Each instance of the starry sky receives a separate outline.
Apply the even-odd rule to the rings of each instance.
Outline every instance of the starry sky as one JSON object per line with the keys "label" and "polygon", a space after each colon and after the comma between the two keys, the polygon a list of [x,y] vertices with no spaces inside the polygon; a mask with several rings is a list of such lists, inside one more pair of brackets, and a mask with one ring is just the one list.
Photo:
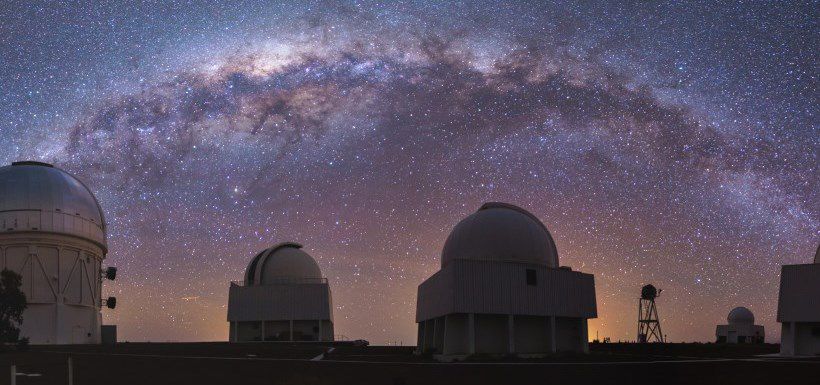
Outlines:
{"label": "starry sky", "polygon": [[549,2],[273,2],[257,1],[87,2],[5,1],[0,8],[0,163],[29,159],[51,162],[83,179],[97,195],[109,221],[109,264],[121,269],[117,281],[104,283],[104,294],[118,296],[117,310],[103,309],[104,322],[118,324],[121,341],[197,341],[227,339],[226,307],[229,281],[241,279],[248,261],[260,250],[282,241],[302,242],[332,283],[337,334],[381,344],[414,344],[416,286],[439,269],[442,244],[454,225],[486,201],[507,201],[528,209],[542,220],[556,239],[561,264],[595,275],[599,318],[589,321],[591,338],[635,339],[639,287],[650,282],[664,290],[658,304],[664,332],[671,341],[709,341],[732,307],[748,306],[767,329],[767,341],[779,340],[776,307],[780,264],[809,263],[820,240],[818,85],[818,2],[626,2],[553,3]]}

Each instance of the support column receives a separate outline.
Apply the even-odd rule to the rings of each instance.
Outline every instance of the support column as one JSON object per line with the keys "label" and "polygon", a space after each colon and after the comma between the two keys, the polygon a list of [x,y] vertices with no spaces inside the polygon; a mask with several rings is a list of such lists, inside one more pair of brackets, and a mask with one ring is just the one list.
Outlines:
{"label": "support column", "polygon": [[588,338],[588,324],[586,319],[580,317],[580,328],[581,334],[580,338],[581,348],[580,350],[584,353],[589,353]]}
{"label": "support column", "polygon": [[515,354],[515,336],[514,319],[514,315],[510,314],[507,319],[508,327],[508,354]]}
{"label": "support column", "polygon": [[798,354],[799,350],[798,351],[797,327],[797,323],[795,322],[790,322],[790,328],[791,346],[791,350],[790,355],[794,356]]}
{"label": "support column", "polygon": [[439,318],[435,318],[432,320],[433,324],[433,333],[432,346],[434,350],[437,348],[437,339],[439,331],[438,324],[439,324],[438,319]]}
{"label": "support column", "polygon": [[424,321],[424,339],[423,343],[424,351],[427,352],[430,348],[430,347],[428,343],[428,338],[427,336],[431,334],[430,325],[431,323],[429,319]]}
{"label": "support column", "polygon": [[[55,316],[56,321],[54,325],[54,343],[59,344],[63,344],[65,343],[61,337],[61,327],[64,323],[62,315],[62,311],[64,306],[64,292],[60,284],[57,284],[55,288],[56,289],[55,296]],[[58,258],[62,259],[67,257],[64,248],[60,247],[58,250]],[[59,282],[62,283],[67,277],[59,276]],[[59,267],[58,270],[58,275],[59,274]]]}
{"label": "support column", "polygon": [[475,341],[475,313],[468,313],[468,354],[476,354]]}
{"label": "support column", "polygon": [[550,351],[553,353],[557,353],[556,329],[556,321],[557,321],[555,316],[551,316],[549,317],[550,323],[550,328],[549,332],[550,338]]}
{"label": "support column", "polygon": [[420,323],[422,325],[421,328],[421,341],[420,348],[422,353],[426,352],[426,343],[428,330],[427,329],[427,320],[425,320]]}
{"label": "support column", "polygon": [[289,341],[293,341],[294,339],[294,322],[291,318],[291,320],[289,320]]}
{"label": "support column", "polygon": [[441,354],[447,354],[447,322],[449,315],[445,315],[444,317],[443,324],[443,337]]}

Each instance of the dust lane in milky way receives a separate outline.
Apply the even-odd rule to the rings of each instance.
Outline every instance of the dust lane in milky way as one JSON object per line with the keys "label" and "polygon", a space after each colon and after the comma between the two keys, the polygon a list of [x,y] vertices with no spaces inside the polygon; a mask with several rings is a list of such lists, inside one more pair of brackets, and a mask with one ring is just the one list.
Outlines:
{"label": "dust lane in milky way", "polygon": [[595,275],[599,318],[590,322],[589,333],[619,339],[634,339],[635,303],[641,286],[648,281],[665,290],[659,305],[665,332],[672,341],[713,340],[714,328],[734,306],[749,306],[769,330],[768,339],[778,339],[775,313],[780,264],[809,262],[820,236],[817,158],[820,138],[816,123],[816,11],[811,2],[797,5],[760,4],[718,8],[710,4],[577,5],[472,3],[461,7],[424,2],[381,5],[374,3],[313,3],[278,5],[254,1],[231,4],[213,2],[148,6],[103,3],[78,10],[61,4],[39,7],[20,2],[3,5],[1,35],[0,160],[37,159],[55,163],[85,180],[100,198],[110,224],[108,264],[119,266],[121,274],[106,290],[120,299],[118,309],[104,312],[105,322],[119,324],[122,340],[214,340],[227,338],[226,308],[228,281],[240,279],[249,260],[257,252],[283,240],[298,241],[317,259],[333,288],[337,333],[382,343],[415,341],[415,286],[438,269],[440,249],[451,227],[486,201],[509,201],[533,211],[555,236],[561,263]]}

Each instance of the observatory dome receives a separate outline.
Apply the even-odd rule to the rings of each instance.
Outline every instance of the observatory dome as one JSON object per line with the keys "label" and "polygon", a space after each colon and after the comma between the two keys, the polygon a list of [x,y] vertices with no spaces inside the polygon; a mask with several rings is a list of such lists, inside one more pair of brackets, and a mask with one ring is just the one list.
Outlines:
{"label": "observatory dome", "polygon": [[65,234],[80,237],[93,241],[105,250],[107,249],[105,236],[106,226],[101,207],[92,192],[81,182],[70,174],[47,163],[24,161],[0,168],[0,224],[5,224],[3,231],[40,231]]}
{"label": "observatory dome", "polygon": [[246,285],[262,285],[280,280],[321,279],[322,275],[320,268],[315,260],[308,254],[301,250],[302,245],[295,243],[286,242],[267,249],[256,255],[251,261],[246,271],[245,278]]}
{"label": "observatory dome", "polygon": [[737,307],[732,309],[728,315],[727,320],[729,324],[754,324],[754,316],[752,312],[748,308],[744,307]]}
{"label": "observatory dome", "polygon": [[522,208],[507,203],[491,202],[483,204],[480,209],[457,224],[448,237],[442,250],[442,267],[451,261],[457,259],[485,260],[539,264],[554,268],[558,268],[558,254],[553,238],[547,229],[537,217]]}

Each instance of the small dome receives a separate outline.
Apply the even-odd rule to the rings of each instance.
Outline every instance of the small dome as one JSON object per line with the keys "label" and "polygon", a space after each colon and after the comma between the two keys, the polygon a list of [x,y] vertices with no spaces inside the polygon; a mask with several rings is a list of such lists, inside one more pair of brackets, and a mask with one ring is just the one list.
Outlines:
{"label": "small dome", "polygon": [[649,300],[654,299],[657,297],[658,291],[656,287],[655,286],[651,284],[646,284],[648,285],[643,286],[641,292],[641,298]]}
{"label": "small dome", "polygon": [[729,324],[754,324],[754,316],[752,312],[748,308],[744,307],[737,307],[732,309],[728,315],[727,320]]}
{"label": "small dome", "polygon": [[442,267],[455,259],[485,260],[539,264],[554,268],[558,268],[558,256],[554,241],[547,229],[537,217],[522,208],[506,203],[491,202],[483,204],[480,209],[457,224],[452,231],[446,241],[442,253]]}
{"label": "small dome", "polygon": [[320,267],[310,255],[301,250],[302,245],[295,243],[286,242],[262,251],[252,259],[246,271],[245,278],[246,285],[261,285],[283,280],[316,279],[322,279]]}
{"label": "small dome", "polygon": [[26,161],[14,163],[10,166],[0,167],[0,224],[5,224],[4,232],[19,231],[40,231],[58,233],[80,237],[93,241],[105,250],[107,247],[105,237],[106,225],[101,207],[92,192],[80,181],[70,174],[47,163]]}

